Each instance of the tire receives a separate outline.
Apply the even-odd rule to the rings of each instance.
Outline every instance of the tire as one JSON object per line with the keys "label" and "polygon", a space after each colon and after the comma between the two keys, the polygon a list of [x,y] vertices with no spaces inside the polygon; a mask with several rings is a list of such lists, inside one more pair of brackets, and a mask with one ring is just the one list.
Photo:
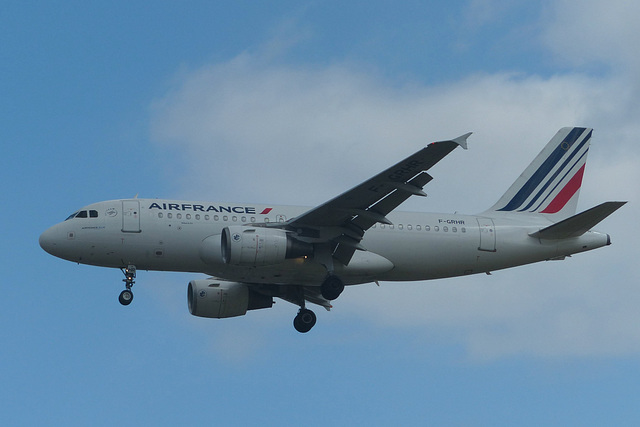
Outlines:
{"label": "tire", "polygon": [[344,290],[344,285],[341,279],[337,276],[333,275],[329,275],[324,281],[321,286],[321,292],[323,297],[329,301],[337,299]]}
{"label": "tire", "polygon": [[127,306],[128,305],[132,302],[133,298],[133,294],[130,290],[126,289],[120,293],[119,297],[119,301],[123,306]]}
{"label": "tire", "polygon": [[301,309],[294,319],[293,323],[296,330],[301,333],[305,333],[311,330],[315,324],[317,319],[315,314],[313,311],[306,309]]}

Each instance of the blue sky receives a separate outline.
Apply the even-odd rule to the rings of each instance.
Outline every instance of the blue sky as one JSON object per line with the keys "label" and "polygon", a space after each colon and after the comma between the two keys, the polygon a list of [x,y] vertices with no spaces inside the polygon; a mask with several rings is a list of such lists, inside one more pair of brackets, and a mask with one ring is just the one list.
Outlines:
{"label": "blue sky", "polygon": [[[640,40],[636,22],[640,7],[621,0],[599,1],[512,2],[491,0],[456,2],[269,2],[5,2],[0,17],[0,125],[5,232],[2,244],[4,291],[0,312],[0,421],[5,425],[180,425],[188,423],[287,425],[636,425],[639,418],[640,294],[636,259],[640,166],[638,103],[640,62],[633,50]],[[135,196],[312,205],[324,202],[427,143],[473,131],[468,150],[454,153],[434,168],[427,199],[408,201],[406,210],[478,213],[492,204],[561,126],[591,126],[595,131],[578,209],[583,210],[608,199],[631,201],[598,227],[612,235],[614,245],[560,262],[550,262],[479,276],[419,283],[364,285],[347,289],[330,313],[317,309],[318,323],[310,334],[297,334],[290,324],[297,308],[285,302],[237,319],[213,320],[190,317],[186,305],[186,286],[193,274],[139,272],[133,305],[123,308],[116,300],[122,286],[120,271],[72,264],[47,255],[37,244],[38,234],[77,209],[95,201]]]}

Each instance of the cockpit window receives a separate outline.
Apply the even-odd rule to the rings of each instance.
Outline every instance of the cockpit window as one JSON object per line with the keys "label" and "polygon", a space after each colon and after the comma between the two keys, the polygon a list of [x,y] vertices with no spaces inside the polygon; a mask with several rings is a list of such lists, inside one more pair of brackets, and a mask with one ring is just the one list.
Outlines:
{"label": "cockpit window", "polygon": [[98,218],[98,211],[96,210],[91,210],[87,211],[85,210],[81,210],[83,211],[79,211],[75,212],[68,217],[67,217],[65,221],[74,218]]}

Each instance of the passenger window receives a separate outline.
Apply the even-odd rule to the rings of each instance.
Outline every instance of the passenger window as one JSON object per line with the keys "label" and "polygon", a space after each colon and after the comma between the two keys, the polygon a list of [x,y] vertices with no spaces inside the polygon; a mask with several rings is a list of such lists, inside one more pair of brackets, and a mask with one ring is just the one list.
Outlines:
{"label": "passenger window", "polygon": [[173,216],[172,213],[168,213],[167,216],[170,220]]}
{"label": "passenger window", "polygon": [[412,225],[407,225],[407,229],[410,230],[412,230]]}
{"label": "passenger window", "polygon": [[190,220],[191,218],[191,214],[186,214],[186,219]]}
{"label": "passenger window", "polygon": [[466,233],[466,228],[464,227],[462,227],[461,230],[462,233]]}
{"label": "passenger window", "polygon": [[430,226],[428,225],[425,226],[425,231],[430,231]]}
{"label": "passenger window", "polygon": [[183,218],[182,217],[182,215],[183,214],[180,213],[176,214],[176,218],[179,219]]}
{"label": "passenger window", "polygon": [[163,213],[161,212],[159,212],[158,215],[159,218],[163,218]]}
{"label": "passenger window", "polygon": [[200,214],[196,214],[195,217],[196,220],[200,220]]}
{"label": "passenger window", "polygon": [[215,221],[219,221],[219,216],[218,215],[214,215],[214,219]]}
{"label": "passenger window", "polygon": [[421,226],[419,225],[417,225],[416,228],[417,231],[421,231]]}
{"label": "passenger window", "polygon": [[455,232],[453,233],[457,232],[457,227],[452,227],[452,232]]}
{"label": "passenger window", "polygon": [[402,230],[403,229],[403,225],[401,224],[399,224],[398,227],[398,229]]}
{"label": "passenger window", "polygon": [[444,232],[448,232],[448,227],[446,226],[444,226],[443,229]]}
{"label": "passenger window", "polygon": [[439,226],[434,226],[434,231],[438,232],[439,230]]}

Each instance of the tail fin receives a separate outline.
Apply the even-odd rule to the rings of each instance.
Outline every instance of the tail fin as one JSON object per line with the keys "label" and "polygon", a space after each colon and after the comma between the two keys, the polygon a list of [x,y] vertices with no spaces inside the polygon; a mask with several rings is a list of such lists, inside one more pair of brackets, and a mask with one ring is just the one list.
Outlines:
{"label": "tail fin", "polygon": [[559,130],[546,146],[499,200],[489,211],[537,214],[549,215],[551,220],[556,221],[569,217],[575,214],[592,132],[591,128],[573,127],[567,127]]}

